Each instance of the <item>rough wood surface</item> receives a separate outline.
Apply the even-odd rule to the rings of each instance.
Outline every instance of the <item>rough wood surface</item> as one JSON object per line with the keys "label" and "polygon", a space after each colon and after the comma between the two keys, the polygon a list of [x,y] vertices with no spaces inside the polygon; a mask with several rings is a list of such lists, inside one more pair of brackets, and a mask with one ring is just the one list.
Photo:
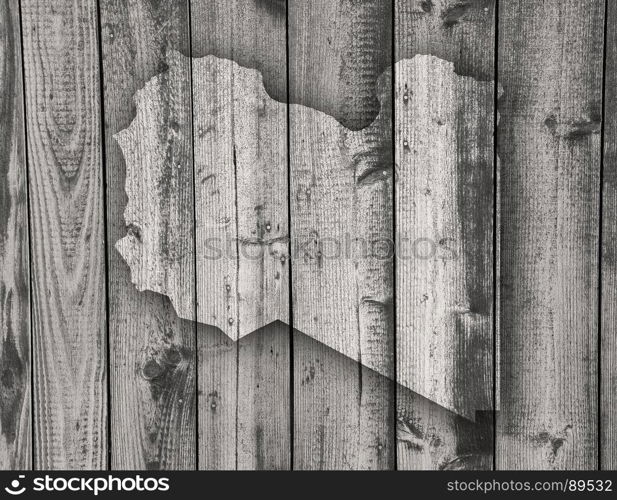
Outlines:
{"label": "rough wood surface", "polygon": [[491,470],[493,460],[493,411],[476,413],[475,422],[446,409],[430,400],[423,397],[403,386],[397,386],[397,393],[397,466],[399,470]]}
{"label": "rough wood surface", "polygon": [[[117,250],[110,244],[108,248],[110,375],[111,443],[111,468],[116,469],[194,469],[196,461],[196,423],[195,336],[196,322],[179,320],[167,296],[139,292],[130,281],[130,271]],[[188,5],[186,0],[166,0],[157,4],[144,0],[102,0],[100,4],[100,13],[103,65],[107,194],[107,234],[110,242],[116,242],[127,232],[123,213],[127,202],[125,187],[126,166],[120,148],[113,135],[127,127],[135,115],[134,94],[151,78],[164,69],[166,52],[174,48],[188,53]],[[185,64],[185,80],[190,82],[190,68]],[[188,94],[186,106],[191,106]]]}
{"label": "rough wood surface", "polygon": [[[493,0],[55,0],[0,0],[0,469],[316,469],[491,469],[544,469],[617,469],[617,393],[616,266],[617,156],[615,3],[605,0],[559,0],[504,2]],[[497,144],[501,170],[494,165],[495,88],[503,88]],[[602,93],[603,38],[607,46],[604,102]],[[391,79],[392,29],[396,67]],[[496,25],[499,29],[498,63],[495,67]]]}
{"label": "rough wood surface", "polygon": [[287,102],[286,49],[286,0],[191,0],[191,15],[193,22],[191,31],[192,41],[192,56],[197,58],[212,55],[220,58],[232,60],[241,66],[257,70],[262,74],[266,91],[274,99],[282,103]]}
{"label": "rough wood surface", "polygon": [[14,469],[23,470],[31,467],[32,446],[31,438],[30,345],[30,296],[29,253],[26,184],[27,177],[24,138],[23,94],[19,5],[17,0],[3,0],[0,4],[0,333],[2,341],[0,345],[0,470]]}
{"label": "rough wood surface", "polygon": [[[600,461],[601,468],[605,470],[617,470],[617,226],[615,222],[617,215],[617,30],[609,28],[606,32],[606,60],[604,114],[605,119],[604,140],[604,162],[602,228],[601,295],[602,306],[601,313],[601,428],[602,434],[601,438]],[[609,1],[607,5],[607,27],[614,26],[617,21],[617,3]]]}
{"label": "rough wood surface", "polygon": [[494,80],[495,25],[495,0],[473,0],[469,1],[447,0],[395,0],[395,42],[396,60],[411,58],[417,54],[432,55],[453,63],[455,72],[460,75],[470,76],[483,81]]}
{"label": "rough wood surface", "polygon": [[289,36],[289,97],[291,103],[297,103],[327,113],[349,129],[358,130],[371,124],[379,112],[380,106],[376,91],[376,83],[378,76],[391,67],[392,45],[392,2],[373,0],[313,0],[309,2],[298,0],[288,0]]}
{"label": "rough wood surface", "polygon": [[[257,74],[243,68],[254,68],[264,75],[266,91],[281,103],[287,101],[285,31],[285,3],[277,0],[211,0],[191,2],[193,56],[212,55],[228,59],[228,69],[203,86],[197,72],[207,70],[206,61],[194,69],[194,91],[202,92],[201,104],[210,106],[213,98],[223,106],[216,117],[198,116],[196,123],[196,151],[201,151],[203,159],[220,155],[221,164],[196,164],[196,174],[204,183],[196,182],[199,197],[203,195],[204,220],[218,211],[223,218],[238,214],[238,219],[212,221],[220,226],[231,223],[230,233],[220,232],[226,243],[233,243],[231,252],[239,257],[227,284],[208,273],[208,266],[224,262],[201,259],[198,265],[198,291],[216,290],[228,301],[233,296],[240,297],[236,311],[222,311],[221,325],[236,339],[259,327],[266,326],[236,345],[214,333],[199,338],[200,468],[290,469],[290,395],[289,384],[290,328],[280,323],[267,324],[277,319],[288,322],[289,300],[288,250],[286,105],[271,103]],[[206,177],[222,169],[231,169],[232,177]],[[206,311],[207,302],[200,300],[198,315]],[[211,150],[216,137],[222,147],[220,151]],[[226,110],[233,123],[221,123]],[[232,136],[224,137],[222,126],[226,126]],[[208,228],[209,237],[216,236],[213,226]],[[208,120],[217,128],[208,131]]]}
{"label": "rough wood surface", "polygon": [[[379,109],[377,79],[383,66],[390,63],[391,11],[387,2],[289,1],[289,62],[291,102],[301,102],[327,114],[307,108],[295,107],[290,115],[290,157],[293,318],[293,327],[323,343],[294,343],[294,469],[388,469],[394,466],[393,384],[387,377],[393,377],[392,267],[391,246],[393,233],[392,210],[392,187],[393,175],[390,115],[390,79],[385,75],[379,87],[382,116],[367,129],[353,132],[335,121],[334,116],[351,129],[359,129],[373,123]],[[385,373],[386,377],[367,377],[362,367],[350,372],[341,353]]]}
{"label": "rough wood surface", "polygon": [[[493,434],[492,418],[483,417],[472,424],[477,410],[488,410],[493,408],[493,231],[494,173],[493,150],[495,1],[491,0],[469,2],[397,0],[395,4],[395,56],[397,61],[414,58],[411,62],[399,62],[395,71],[395,140],[397,179],[395,194],[398,250],[401,254],[396,262],[397,360],[397,380],[433,402],[428,404],[420,395],[409,399],[400,388],[397,397],[398,428],[398,467],[402,469],[442,468],[453,460],[462,468],[492,468],[492,452],[485,440]],[[415,429],[425,442],[421,449],[400,440],[406,428]],[[455,459],[462,450],[474,459]],[[419,54],[428,54],[436,57],[413,57]]]}
{"label": "rough wood surface", "polygon": [[499,105],[500,118],[498,152],[501,161],[502,221],[501,259],[501,359],[500,408],[497,424],[496,462],[499,469],[593,469],[597,467],[598,370],[598,242],[599,220],[600,127],[602,96],[603,1],[595,0],[582,3],[574,0],[501,2],[499,12],[499,80],[505,91]]}
{"label": "rough wood surface", "polygon": [[195,146],[198,309],[197,318],[200,323],[216,326],[235,341],[276,320],[288,322],[288,269],[287,188],[286,105],[272,100],[264,90],[260,73],[241,67],[232,61],[210,56],[193,60]]}
{"label": "rough wood surface", "polygon": [[[262,337],[262,343],[248,343],[238,349],[237,363],[222,382],[234,389],[237,396],[236,407],[229,425],[236,433],[236,467],[253,469],[258,465],[269,468],[285,468],[289,466],[288,409],[289,399],[289,337],[284,328],[273,325],[275,335],[255,331],[277,320],[288,323],[289,302],[287,184],[286,106],[269,98],[264,89],[259,72],[241,67],[231,61],[209,57],[193,60],[194,89],[197,249],[198,319],[201,323],[217,326],[235,341],[249,334]],[[204,436],[204,445],[226,434]],[[202,418],[214,418],[211,405]],[[201,389],[212,393],[214,389],[207,386]]]}
{"label": "rough wood surface", "polygon": [[166,60],[169,69],[150,80],[136,95],[136,116],[129,127],[117,133],[114,137],[122,149],[127,165],[125,188],[128,200],[124,214],[128,234],[116,243],[116,247],[131,269],[131,278],[138,290],[149,290],[169,297],[179,316],[190,320],[195,318],[195,266],[192,123],[191,97],[190,72],[190,61],[176,51],[169,51]]}
{"label": "rough wood surface", "polygon": [[[116,244],[117,249],[130,266],[132,280],[139,290],[150,290],[169,296],[177,312],[190,321],[195,318],[195,283],[192,120],[191,104],[190,61],[176,51],[168,50],[166,60],[169,69],[150,80],[136,95],[136,116],[131,125],[114,136],[123,151],[126,162],[126,189],[128,200],[124,214],[128,234]],[[194,435],[191,427],[195,425],[194,414],[194,361],[190,328],[184,327],[187,331],[182,343],[171,344],[169,330],[143,353],[142,365],[137,367],[138,373],[149,383],[152,399],[166,401],[168,406],[177,405],[177,411],[166,409],[156,417],[168,420],[159,423],[174,426],[177,437],[188,447],[190,465],[195,452]],[[167,453],[163,448],[167,443],[161,442],[161,453]],[[165,323],[161,321],[159,328],[165,328]],[[176,384],[170,383],[178,376]],[[154,433],[154,442],[159,437]]]}
{"label": "rough wood surface", "polygon": [[[470,420],[474,420],[476,411],[492,409],[493,378],[492,373],[492,246],[493,104],[493,83],[455,75],[453,64],[435,57],[417,55],[411,60],[399,61],[395,67],[395,135],[397,175],[395,190],[395,205],[397,226],[396,310],[397,381],[436,403]],[[469,244],[476,250],[485,249],[479,271],[470,261]],[[475,225],[473,209],[481,211],[485,217],[483,225]],[[467,204],[471,197],[481,202],[472,207]]]}
{"label": "rough wood surface", "polygon": [[107,467],[106,321],[103,178],[96,5],[91,1],[61,0],[54,3],[40,0],[21,1],[24,53],[31,231],[32,253],[34,385],[35,467],[42,469],[98,469]]}

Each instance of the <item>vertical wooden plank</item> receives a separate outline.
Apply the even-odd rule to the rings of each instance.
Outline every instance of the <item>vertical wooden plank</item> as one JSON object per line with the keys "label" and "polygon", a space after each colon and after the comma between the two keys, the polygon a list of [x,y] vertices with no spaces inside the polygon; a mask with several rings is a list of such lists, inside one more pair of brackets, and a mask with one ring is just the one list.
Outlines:
{"label": "vertical wooden plank", "polygon": [[[114,245],[127,231],[124,215],[127,199],[125,191],[126,169],[124,158],[114,135],[128,127],[135,114],[135,94],[152,78],[166,69],[166,52],[175,49],[188,53],[189,43],[188,4],[186,0],[167,0],[157,3],[141,0],[101,0],[100,10],[103,68],[107,194],[109,309],[111,441],[111,465],[113,469],[194,469],[196,461],[195,370],[195,323],[179,319],[167,298],[162,295],[138,291],[131,282],[129,269]],[[185,64],[184,80],[190,82],[190,68]],[[190,95],[186,94],[186,107],[190,106]],[[188,185],[183,188],[190,193],[192,186]]]}
{"label": "vertical wooden plank", "polygon": [[[208,56],[193,60],[193,70],[197,227],[197,269],[198,321],[218,327],[239,343],[231,342],[213,330],[199,339],[199,467],[205,469],[286,469],[290,467],[289,327],[280,323],[269,324],[278,319],[288,323],[289,298],[288,251],[286,104],[273,102],[262,86],[286,103],[286,84],[273,73],[285,68],[285,2],[211,0],[191,3],[192,18],[193,56]],[[208,253],[214,243],[224,254],[214,258]]]}
{"label": "vertical wooden plank", "polygon": [[[392,204],[391,83],[389,73],[377,80],[384,66],[389,66],[391,59],[391,7],[389,2],[319,1],[306,2],[291,0],[289,4],[289,67],[290,101],[311,107],[294,106],[290,114],[291,235],[292,253],[293,327],[322,343],[294,342],[294,469],[387,469],[394,467],[393,382],[388,378],[393,376],[392,270],[391,245],[393,238]],[[346,362],[345,355],[375,369],[384,376],[372,375],[360,365]],[[364,246],[367,254],[339,254],[351,240],[352,253]]]}
{"label": "vertical wooden plank", "polygon": [[349,129],[358,130],[371,124],[379,112],[381,104],[377,97],[376,84],[378,76],[391,67],[392,47],[392,5],[390,1],[379,2],[372,0],[355,1],[351,0],[302,2],[298,0],[288,0],[289,32],[289,87],[290,101],[327,113]]}
{"label": "vertical wooden plank", "polygon": [[488,470],[492,468],[493,448],[493,411],[477,412],[474,421],[448,410],[429,399],[425,398],[403,386],[398,385],[397,390],[398,422],[397,427],[397,465],[399,470]]}
{"label": "vertical wooden plank", "polygon": [[23,92],[19,8],[17,0],[5,0],[0,3],[0,267],[0,330],[2,337],[0,352],[0,470],[14,469],[22,470],[31,468],[31,412],[30,375],[30,295],[26,173],[24,138]]}
{"label": "vertical wooden plank", "polygon": [[[476,412],[493,409],[493,286],[492,282],[493,192],[493,82],[479,82],[470,77],[459,77],[454,71],[453,64],[435,57],[418,55],[395,65],[395,133],[397,180],[395,188],[398,252],[396,273],[397,319],[397,382],[472,422],[476,419]],[[414,427],[431,426],[431,416],[416,412]],[[443,447],[456,446],[456,442],[447,442],[444,435]],[[412,460],[400,452],[401,463]]]}
{"label": "vertical wooden plank", "polygon": [[499,81],[505,91],[499,105],[500,116],[498,153],[501,161],[502,202],[501,289],[501,373],[500,408],[497,424],[496,460],[498,469],[593,469],[597,467],[598,364],[598,260],[599,194],[603,24],[603,0],[530,2],[501,2],[499,12]]}
{"label": "vertical wooden plank", "polygon": [[[396,0],[395,5],[395,114],[395,140],[397,179],[395,190],[398,250],[396,274],[397,380],[401,385],[419,393],[411,398],[402,386],[397,394],[398,418],[398,466],[402,469],[439,469],[452,467],[479,469],[492,469],[492,419],[478,412],[493,409],[493,244],[494,164],[493,157],[495,0],[471,2]],[[409,446],[410,428],[418,446]]]}
{"label": "vertical wooden plank", "polygon": [[107,466],[106,321],[103,184],[96,4],[89,1],[57,1],[23,0],[22,7],[30,197],[33,300],[35,467],[43,469],[99,469]]}
{"label": "vertical wooden plank", "polygon": [[603,470],[617,470],[617,293],[617,229],[615,222],[617,215],[617,30],[611,28],[617,21],[617,3],[608,1],[607,7],[606,32],[606,47],[604,112],[605,122],[604,136],[603,195],[602,225],[601,300],[601,419],[600,426],[602,431],[600,464]]}

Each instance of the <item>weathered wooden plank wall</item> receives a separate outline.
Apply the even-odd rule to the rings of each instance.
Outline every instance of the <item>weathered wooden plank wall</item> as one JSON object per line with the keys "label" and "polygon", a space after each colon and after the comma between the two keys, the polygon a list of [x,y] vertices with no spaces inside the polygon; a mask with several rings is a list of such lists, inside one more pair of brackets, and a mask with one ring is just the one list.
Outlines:
{"label": "weathered wooden plank wall", "polygon": [[[615,438],[615,212],[617,208],[615,88],[617,35],[609,27],[617,7],[607,0],[574,1],[324,0],[98,0],[0,0],[0,391],[0,469],[74,469],[492,469],[617,469]],[[373,258],[330,259],[326,248],[345,226],[370,241],[397,242],[405,231],[455,249],[460,258],[446,264]],[[252,246],[289,235],[300,246],[293,259],[253,261],[237,256],[226,264],[234,277],[227,297],[204,253],[209,217],[236,221],[222,236]],[[131,278],[126,261],[140,257],[142,244],[154,251],[172,238],[177,258],[169,270],[147,261]],[[175,291],[189,320],[179,318],[170,299],[134,286],[150,278]],[[309,336],[311,329],[336,333],[340,349],[379,371],[380,375]],[[205,166],[234,167],[214,202]],[[152,154],[189,168],[150,168],[142,180],[137,169],[127,177],[127,163],[144,166]],[[235,342],[212,326],[221,320],[237,334],[278,317],[296,328],[277,322]],[[206,63],[213,55],[259,71],[271,101],[267,105],[258,77],[222,60],[215,75]],[[179,206],[157,203],[156,186],[172,189]],[[208,302],[222,296],[221,317],[208,318]],[[215,144],[207,131],[213,125],[231,138]],[[135,122],[137,99],[145,99],[143,129]],[[492,139],[497,110],[500,116],[496,149]],[[140,223],[158,231],[146,238]],[[497,88],[504,93],[495,111]],[[435,341],[421,335],[436,330]]]}
{"label": "weathered wooden plank wall", "polygon": [[2,337],[0,348],[0,469],[28,469],[31,465],[32,449],[31,436],[30,349],[30,302],[29,247],[24,120],[20,22],[18,0],[0,1],[0,333]]}
{"label": "weathered wooden plank wall", "polygon": [[[601,364],[601,374],[600,385],[601,391],[600,424],[601,434],[600,465],[603,470],[617,470],[617,410],[617,334],[617,226],[615,222],[617,218],[617,29],[605,29],[606,41],[604,94],[604,138],[602,218],[601,297]],[[605,26],[614,26],[617,21],[617,3],[607,1]]]}
{"label": "weathered wooden plank wall", "polygon": [[291,0],[289,4],[289,65],[290,103],[300,102],[327,113],[349,128],[357,130],[372,123],[381,107],[381,119],[357,134],[343,128],[332,118],[312,122],[307,108],[296,108],[290,118],[290,155],[291,237],[293,249],[310,247],[292,260],[293,326],[309,335],[312,328],[328,331],[340,343],[338,352],[316,343],[294,343],[294,469],[388,469],[394,467],[393,385],[389,379],[340,361],[341,352],[356,352],[355,359],[363,359],[393,376],[393,300],[392,259],[332,254],[344,247],[342,235],[369,245],[371,254],[384,249],[374,248],[376,241],[393,241],[392,198],[393,163],[390,124],[391,92],[390,79],[384,77],[377,101],[377,77],[391,62],[391,5],[377,0],[361,2],[324,0],[308,2]]}
{"label": "weathered wooden plank wall", "polygon": [[[492,468],[491,444],[486,442],[492,434],[491,418],[481,418],[472,426],[477,411],[493,410],[493,307],[494,299],[493,260],[494,164],[493,159],[495,2],[491,0],[460,4],[448,1],[416,2],[397,0],[395,4],[395,48],[397,61],[414,58],[395,65],[395,139],[397,178],[395,198],[399,252],[404,251],[397,260],[397,378],[427,397],[462,416],[454,419],[419,399],[413,404],[399,393],[398,418],[404,437],[413,429],[421,446],[411,447],[405,439],[399,445],[399,468]],[[418,57],[418,54],[429,54],[440,58]]]}
{"label": "weathered wooden plank wall", "polygon": [[[216,297],[225,297],[215,307],[216,318],[207,315],[206,307],[197,309],[198,320],[234,332],[235,343],[215,330],[199,336],[199,468],[204,469],[287,469],[291,467],[290,394],[290,328],[280,322],[263,327],[249,337],[239,337],[278,318],[289,323],[289,265],[286,251],[272,259],[270,241],[288,238],[287,187],[287,140],[286,81],[279,72],[286,67],[286,15],[284,2],[210,0],[205,2],[191,1],[193,56],[212,54],[261,71],[267,89],[283,104],[277,106],[268,103],[268,96],[260,89],[262,77],[254,73],[250,78],[235,64],[220,66],[220,71],[211,72],[206,61],[193,60],[193,92],[196,110],[212,108],[212,114],[200,113],[195,119],[195,151],[197,226],[197,291],[199,304],[205,305]],[[214,233],[219,238],[218,243],[233,243],[234,255],[214,260],[207,256],[208,240]],[[257,251],[263,254],[263,260],[250,257]]]}
{"label": "weathered wooden plank wall", "polygon": [[501,163],[501,191],[502,201],[500,357],[501,379],[497,433],[496,462],[499,469],[595,469],[598,464],[598,280],[599,214],[604,4],[602,0],[585,1],[503,2],[499,9],[499,81],[505,91],[499,105],[500,120],[498,146]]}
{"label": "weathered wooden plank wall", "polygon": [[34,401],[34,460],[36,468],[53,469],[105,468],[107,463],[106,314],[102,140],[99,73],[98,23],[96,5],[89,1],[61,1],[52,3],[35,0],[26,0],[21,3],[23,35],[31,229],[33,305]]}
{"label": "weathered wooden plank wall", "polygon": [[[135,115],[134,95],[149,80],[165,68],[167,51],[174,49],[189,53],[188,6],[186,0],[169,0],[155,4],[142,0],[129,1],[101,0],[100,5],[105,121],[105,138],[107,197],[108,278],[109,288],[110,421],[111,465],[112,469],[194,469],[196,464],[195,375],[195,323],[178,319],[168,299],[160,294],[139,292],[131,282],[130,271],[113,244],[126,234],[124,215],[127,199],[125,191],[126,166],[118,144],[113,135],[128,127]],[[190,82],[189,67],[185,79]]]}

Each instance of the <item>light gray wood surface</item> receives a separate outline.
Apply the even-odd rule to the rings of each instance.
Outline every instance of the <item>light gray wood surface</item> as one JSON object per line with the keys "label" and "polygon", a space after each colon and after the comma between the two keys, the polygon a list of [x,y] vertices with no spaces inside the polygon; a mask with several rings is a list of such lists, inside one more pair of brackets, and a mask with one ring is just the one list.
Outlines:
{"label": "light gray wood surface", "polygon": [[[199,395],[200,469],[287,469],[291,467],[290,360],[288,231],[287,202],[287,141],[285,21],[285,2],[209,0],[205,2],[191,1],[193,56],[209,56],[194,60],[193,86],[197,110],[195,114],[197,219],[198,266],[197,270],[198,318],[225,331],[236,344],[212,329],[199,338]],[[203,245],[214,238],[219,240],[209,247],[223,245],[224,254],[221,259],[212,259],[213,251]],[[240,338],[256,330],[260,330],[244,340]],[[220,58],[215,65],[211,56]]]}
{"label": "light gray wood surface", "polygon": [[[601,281],[601,369],[600,375],[601,401],[600,409],[601,415],[600,467],[605,470],[617,470],[617,375],[617,263],[616,259],[617,245],[617,229],[615,222],[617,215],[617,30],[609,29],[605,33],[606,52],[605,57],[606,71],[604,77],[605,96],[604,101],[604,139],[603,186]],[[607,26],[612,26],[617,20],[617,3],[607,2]]]}
{"label": "light gray wood surface", "polygon": [[614,6],[610,1],[380,0],[58,0],[0,0],[0,461],[2,469],[474,469],[615,469],[615,251],[615,63]]}
{"label": "light gray wood surface", "polygon": [[497,423],[496,461],[498,469],[595,469],[598,465],[598,281],[600,171],[604,2],[596,0],[583,3],[577,1],[507,2],[499,9],[499,81],[505,90],[499,105],[500,120],[498,141],[501,166],[501,237],[500,406]]}
{"label": "light gray wood surface", "polygon": [[0,124],[0,333],[3,339],[0,348],[0,469],[27,469],[31,467],[32,447],[31,439],[30,318],[29,234],[28,227],[24,118],[19,5],[16,0],[0,2],[0,113],[2,117]]}
{"label": "light gray wood surface", "polygon": [[87,1],[60,1],[24,0],[21,5],[25,78],[25,95],[29,174],[30,235],[32,254],[33,361],[34,467],[42,469],[103,469],[107,467],[107,376],[105,268],[105,226],[103,194],[102,131],[97,12],[95,3]]}
{"label": "light gray wood surface", "polygon": [[490,0],[460,3],[443,0],[423,2],[396,0],[395,5],[395,48],[397,64],[395,71],[395,140],[397,179],[395,196],[398,246],[401,255],[397,262],[396,274],[397,376],[399,381],[443,408],[426,402],[422,397],[409,398],[400,390],[398,396],[398,427],[404,437],[411,428],[423,445],[419,449],[404,439],[398,441],[398,468],[438,469],[452,463],[462,468],[492,468],[492,444],[493,422],[487,415],[476,415],[477,411],[493,409],[494,275],[494,181],[496,172],[493,151],[494,116],[495,2]]}
{"label": "light gray wood surface", "polygon": [[[195,345],[196,323],[178,318],[168,298],[164,295],[139,292],[131,282],[130,270],[113,243],[125,236],[127,230],[124,215],[127,199],[125,190],[126,166],[120,147],[113,135],[126,128],[135,117],[134,94],[165,67],[166,52],[175,49],[187,52],[189,47],[188,26],[188,3],[184,0],[167,0],[156,5],[146,1],[103,0],[100,4],[100,13],[104,93],[107,196],[107,238],[112,244],[108,245],[109,327],[111,439],[111,468],[119,469],[194,469],[196,462],[196,358]],[[189,69],[186,65],[184,79],[190,80]],[[190,107],[190,94],[185,105]]]}
{"label": "light gray wood surface", "polygon": [[[493,409],[492,270],[493,143],[493,83],[456,75],[453,64],[432,56],[417,55],[412,59],[398,62],[395,67],[395,135],[397,175],[395,202],[398,251],[396,274],[396,312],[397,380],[400,385],[471,421],[476,420],[476,412]],[[485,249],[480,267],[484,277],[469,272],[479,260],[469,247],[476,251]],[[431,417],[419,415],[413,426],[424,427],[430,425]],[[469,205],[470,198],[482,201],[474,206]],[[474,210],[483,210],[484,218],[478,217]],[[444,446],[453,445],[444,440]]]}

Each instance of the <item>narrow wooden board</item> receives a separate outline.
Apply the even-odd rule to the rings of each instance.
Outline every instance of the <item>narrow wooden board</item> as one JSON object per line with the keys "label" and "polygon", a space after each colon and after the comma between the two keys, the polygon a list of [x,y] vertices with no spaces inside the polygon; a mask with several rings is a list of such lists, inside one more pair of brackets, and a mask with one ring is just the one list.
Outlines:
{"label": "narrow wooden board", "polygon": [[[474,421],[477,411],[493,410],[492,264],[493,150],[493,82],[479,82],[473,78],[456,76],[453,64],[433,56],[418,56],[398,62],[395,67],[395,135],[397,175],[395,190],[395,205],[397,226],[396,311],[397,380],[400,385],[413,389],[416,393],[470,421]],[[415,412],[418,420],[422,420],[421,412]]]}
{"label": "narrow wooden board", "polygon": [[496,464],[499,469],[596,469],[598,456],[598,294],[600,134],[601,125],[604,4],[602,0],[584,2],[551,0],[540,2],[501,2],[499,10],[499,81],[505,90],[499,105],[500,118],[498,152],[501,162],[501,184],[502,188],[501,295],[500,409],[497,422]]}
{"label": "narrow wooden board", "polygon": [[[256,331],[277,320],[288,323],[289,301],[287,199],[287,157],[286,136],[286,105],[271,100],[264,90],[259,72],[241,67],[232,61],[208,56],[193,60],[196,191],[196,214],[198,322],[219,327],[234,340],[250,335],[261,337],[262,342],[238,344],[238,358],[222,381],[234,388],[237,399],[227,425],[236,431],[236,467],[253,469],[259,465],[269,468],[288,468],[287,429],[289,397],[288,336],[283,328],[274,327],[279,336]],[[282,441],[274,440],[272,425],[281,426]],[[224,435],[203,437],[205,446]],[[214,418],[213,413],[205,411],[203,418]],[[266,439],[272,448],[268,449],[262,439]],[[234,432],[228,432],[232,443]],[[272,405],[263,404],[267,398]]]}
{"label": "narrow wooden board", "polygon": [[[294,344],[294,469],[388,469],[394,467],[393,373],[392,270],[391,245],[393,237],[392,198],[391,79],[385,74],[378,88],[377,79],[384,65],[389,65],[391,50],[391,10],[387,2],[369,1],[361,3],[320,1],[304,2],[292,0],[289,4],[289,46],[290,100],[315,109],[296,107],[290,117],[290,165],[293,314],[293,325],[298,331],[318,339],[331,338],[335,344],[300,342]],[[378,369],[387,376],[368,377],[360,364],[354,372],[342,353]],[[352,132],[373,123],[381,106],[382,114],[369,128]]]}
{"label": "narrow wooden board", "polygon": [[[196,464],[196,367],[195,336],[196,322],[179,320],[167,297],[158,294],[139,292],[130,281],[130,270],[113,244],[127,234],[124,212],[128,200],[125,190],[126,167],[121,150],[113,135],[127,127],[135,115],[134,94],[150,79],[165,69],[165,52],[176,48],[188,54],[189,40],[188,4],[186,0],[166,0],[157,4],[144,0],[101,0],[100,13],[103,67],[107,201],[108,260],[110,369],[111,451],[111,468],[116,469],[194,469]],[[184,79],[190,82],[190,68],[186,65]],[[190,94],[185,105],[190,107]]]}
{"label": "narrow wooden board", "polygon": [[[298,0],[288,0],[289,42],[289,97],[291,103],[300,104],[326,113],[351,130],[359,130],[370,125],[379,112],[381,105],[377,97],[376,84],[379,75],[392,67],[392,1],[365,0],[360,2],[353,0],[313,0],[309,2]],[[273,5],[277,0],[268,0]]]}
{"label": "narrow wooden board", "polygon": [[96,5],[91,1],[61,0],[53,3],[41,0],[25,0],[21,2],[24,53],[31,231],[32,253],[34,385],[35,467],[42,469],[99,469],[107,467],[106,321],[103,177]]}
{"label": "narrow wooden board", "polygon": [[[395,4],[395,57],[398,62],[395,71],[395,140],[397,179],[395,196],[398,251],[402,252],[396,263],[397,381],[419,393],[411,398],[403,388],[397,393],[398,435],[398,468],[403,469],[439,469],[455,463],[460,468],[492,468],[492,447],[485,442],[493,433],[492,418],[477,418],[476,411],[493,409],[493,303],[494,299],[493,248],[494,161],[493,157],[495,0],[470,2],[397,0]],[[405,440],[407,429],[414,429],[422,451]],[[426,58],[417,54],[426,54],[439,57]]]}
{"label": "narrow wooden board", "polygon": [[24,116],[19,5],[17,0],[8,0],[0,3],[0,113],[2,117],[0,121],[0,332],[2,340],[0,351],[0,470],[22,470],[31,468],[32,449],[31,436],[30,345],[30,292],[28,227]]}
{"label": "narrow wooden board", "polygon": [[[290,328],[282,323],[271,324],[274,319],[289,323],[289,305],[287,183],[287,124],[285,66],[285,4],[273,1],[210,0],[191,3],[193,56],[207,56],[193,60],[193,87],[195,107],[195,148],[197,227],[197,267],[198,321],[218,326],[240,342],[233,343],[213,330],[199,338],[199,467],[203,469],[290,469]],[[208,258],[212,245],[224,250],[221,258]],[[210,313],[214,297],[222,298]],[[256,68],[260,73],[245,69]]]}
{"label": "narrow wooden board", "polygon": [[601,392],[601,433],[600,465],[603,470],[617,470],[617,226],[615,222],[617,218],[617,31],[613,27],[617,21],[617,3],[608,1],[607,6],[606,33],[604,117],[605,121],[604,138],[602,234],[601,287],[601,378],[600,382]]}

